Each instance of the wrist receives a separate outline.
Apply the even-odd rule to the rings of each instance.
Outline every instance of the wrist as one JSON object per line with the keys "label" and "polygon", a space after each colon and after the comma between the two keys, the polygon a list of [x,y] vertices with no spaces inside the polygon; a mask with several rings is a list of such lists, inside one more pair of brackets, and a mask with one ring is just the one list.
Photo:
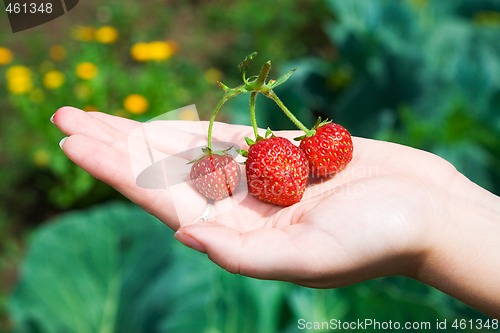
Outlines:
{"label": "wrist", "polygon": [[429,234],[429,242],[419,259],[420,264],[414,278],[435,287],[472,306],[491,314],[496,315],[491,309],[500,308],[500,293],[498,288],[500,260],[498,253],[500,241],[500,199],[496,196],[475,184],[458,172],[446,190],[441,212],[432,223]]}

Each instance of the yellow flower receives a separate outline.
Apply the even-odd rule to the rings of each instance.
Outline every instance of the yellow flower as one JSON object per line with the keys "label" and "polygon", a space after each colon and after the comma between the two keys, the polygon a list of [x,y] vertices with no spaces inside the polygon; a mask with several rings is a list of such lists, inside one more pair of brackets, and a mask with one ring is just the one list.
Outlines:
{"label": "yellow flower", "polygon": [[50,155],[48,151],[44,149],[40,148],[33,153],[33,161],[36,166],[42,168],[47,167],[50,161]]}
{"label": "yellow flower", "polygon": [[209,83],[215,83],[221,80],[222,76],[222,75],[221,71],[215,68],[209,68],[205,73],[205,80]]}
{"label": "yellow flower", "polygon": [[150,60],[155,61],[164,61],[170,58],[173,54],[173,49],[168,42],[156,41],[155,42],[151,42],[149,45],[149,53]]}
{"label": "yellow flower", "polygon": [[13,54],[11,50],[7,48],[3,47],[0,47],[0,65],[6,65],[11,63],[13,59]]}
{"label": "yellow flower", "polygon": [[88,26],[78,26],[73,29],[71,33],[73,38],[77,40],[85,42],[89,42],[94,40],[95,30],[95,28]]}
{"label": "yellow flower", "polygon": [[8,89],[11,93],[16,94],[24,94],[28,92],[32,89],[32,84],[31,77],[29,76],[17,76],[10,79],[9,78],[8,85]]}
{"label": "yellow flower", "polygon": [[98,71],[97,66],[90,62],[82,62],[77,65],[76,69],[76,73],[78,77],[85,80],[89,80],[95,78],[98,73]]}
{"label": "yellow flower", "polygon": [[146,43],[137,43],[132,46],[131,51],[131,55],[136,61],[143,62],[148,60],[148,44]]}
{"label": "yellow flower", "polygon": [[46,88],[51,89],[56,89],[60,87],[61,87],[65,80],[65,77],[63,73],[59,71],[55,70],[51,70],[44,75],[43,79],[43,83]]}
{"label": "yellow flower", "polygon": [[65,59],[66,55],[66,49],[61,45],[54,45],[50,48],[49,53],[50,57],[54,60],[56,61],[60,61]]}
{"label": "yellow flower", "polygon": [[12,77],[23,75],[31,75],[31,71],[28,67],[20,65],[15,65],[10,67],[9,67],[6,72],[6,76],[8,79]]}
{"label": "yellow flower", "polygon": [[179,117],[180,120],[194,121],[198,121],[199,119],[198,115],[195,109],[189,108],[188,109],[184,109],[180,112]]}
{"label": "yellow flower", "polygon": [[137,94],[132,94],[128,96],[125,99],[123,104],[125,109],[129,112],[137,115],[142,114],[146,112],[149,106],[149,103],[147,99],[141,95]]}
{"label": "yellow flower", "polygon": [[105,26],[98,28],[95,32],[95,40],[103,44],[111,44],[115,42],[118,38],[118,30],[115,28],[111,26]]}
{"label": "yellow flower", "polygon": [[140,62],[153,61],[163,61],[167,60],[176,52],[177,48],[177,44],[172,41],[155,41],[147,43],[140,42],[133,45],[131,49],[131,55],[135,60]]}
{"label": "yellow flower", "polygon": [[16,66],[12,66],[7,69],[6,73],[8,90],[14,94],[23,94],[29,92],[32,88],[31,70],[24,66],[18,65]]}

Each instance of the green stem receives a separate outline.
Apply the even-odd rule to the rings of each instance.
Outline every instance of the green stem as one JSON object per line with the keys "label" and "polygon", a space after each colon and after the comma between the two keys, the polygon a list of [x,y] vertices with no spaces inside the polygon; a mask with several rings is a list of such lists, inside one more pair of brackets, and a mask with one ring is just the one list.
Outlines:
{"label": "green stem", "polygon": [[267,61],[263,66],[260,73],[255,82],[257,88],[259,88],[263,86],[264,85],[271,68],[271,62],[269,61]]}
{"label": "green stem", "polygon": [[216,116],[218,112],[224,104],[226,102],[230,99],[238,95],[243,92],[245,92],[244,86],[240,86],[236,88],[231,89],[219,82],[219,85],[225,92],[222,98],[216,106],[212,113],[209,124],[208,133],[207,143],[207,147],[210,151],[212,149],[211,144],[212,132],[213,128],[213,124],[215,120]]}
{"label": "green stem", "polygon": [[213,126],[216,116],[221,107],[225,104],[224,103],[232,97],[235,95],[229,96],[231,94],[226,93],[219,102],[213,111],[210,120],[208,129],[208,133],[207,146],[210,151],[212,150],[211,143]]}
{"label": "green stem", "polygon": [[256,93],[255,91],[251,93],[250,100],[250,111],[251,123],[253,128],[256,141],[257,141],[258,137],[258,128],[256,120],[255,108],[257,92]]}
{"label": "green stem", "polygon": [[313,129],[309,129],[300,122],[293,114],[283,103],[274,92],[275,91],[270,90],[264,95],[267,97],[273,100],[280,108],[293,123],[300,129],[305,132],[306,136],[310,137],[310,136],[314,135],[316,131]]}

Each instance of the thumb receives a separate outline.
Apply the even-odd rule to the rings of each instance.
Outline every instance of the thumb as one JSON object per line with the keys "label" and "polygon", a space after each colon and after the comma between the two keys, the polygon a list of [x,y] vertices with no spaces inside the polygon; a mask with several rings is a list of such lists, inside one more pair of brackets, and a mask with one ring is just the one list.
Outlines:
{"label": "thumb", "polygon": [[175,238],[185,245],[201,252],[206,253],[211,260],[221,267],[232,273],[263,279],[272,279],[289,281],[294,279],[307,263],[301,262],[304,254],[294,242],[294,237],[290,230],[300,228],[300,225],[289,226],[284,229],[270,228],[264,228],[243,232],[218,223],[210,222],[203,222],[180,227],[175,234]]}

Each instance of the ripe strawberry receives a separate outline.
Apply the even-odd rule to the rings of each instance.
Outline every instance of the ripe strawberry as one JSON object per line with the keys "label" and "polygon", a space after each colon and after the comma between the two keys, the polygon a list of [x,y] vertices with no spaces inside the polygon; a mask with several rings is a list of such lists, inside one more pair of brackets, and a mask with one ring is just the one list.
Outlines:
{"label": "ripe strawberry", "polygon": [[343,169],[351,161],[353,154],[353,145],[350,133],[343,126],[330,122],[321,122],[320,119],[315,127],[316,133],[310,137],[304,137],[301,141],[300,146],[304,151],[308,159],[311,176],[316,177],[326,177],[334,175]]}
{"label": "ripe strawberry", "polygon": [[309,171],[307,159],[303,151],[288,140],[282,137],[272,137],[260,140],[249,146],[248,157],[246,163],[246,170],[247,182],[249,193],[253,195],[259,200],[281,206],[289,206],[300,201],[304,193],[307,181]]}
{"label": "ripe strawberry", "polygon": [[207,198],[213,200],[220,200],[232,195],[239,183],[241,178],[241,173],[239,165],[231,156],[226,154],[209,153],[196,160],[193,164],[190,171],[190,178],[192,181],[195,188],[203,195]]}

